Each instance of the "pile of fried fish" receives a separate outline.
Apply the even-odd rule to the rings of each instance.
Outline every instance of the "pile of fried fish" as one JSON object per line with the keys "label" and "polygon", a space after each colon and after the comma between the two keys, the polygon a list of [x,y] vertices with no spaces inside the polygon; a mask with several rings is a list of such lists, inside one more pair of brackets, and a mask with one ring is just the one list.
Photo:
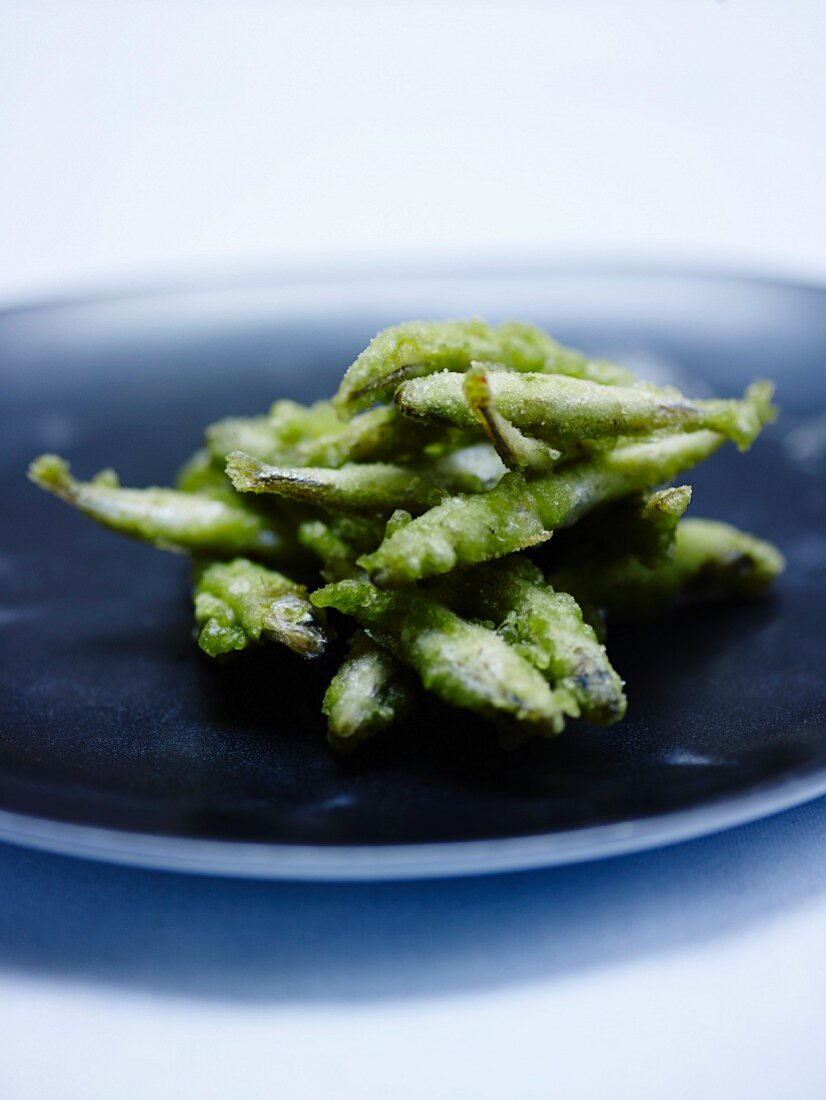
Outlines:
{"label": "pile of fried fish", "polygon": [[30,479],[106,527],[191,558],[196,636],[203,653],[219,659],[257,645],[283,646],[306,659],[320,655],[336,636],[350,639],[322,701],[330,744],[346,752],[406,717],[422,688],[493,721],[504,745],[561,732],[568,717],[608,726],[626,711],[624,687],[603,646],[607,624],[656,615],[687,599],[746,597],[761,592],[783,568],[783,558],[773,545],[718,521],[684,517],[692,488],[670,484],[729,442],[745,452],[775,413],[770,382],[754,382],[740,399],[691,400],[675,389],[642,382],[627,369],[562,346],[533,324],[472,321],[410,322],[380,332],[345,373],[335,397],[308,406],[279,399],[265,416],[225,419],[207,428],[203,447],[179,471],[175,488],[122,488],[112,469],[80,483],[58,455],[42,455],[30,466]]}

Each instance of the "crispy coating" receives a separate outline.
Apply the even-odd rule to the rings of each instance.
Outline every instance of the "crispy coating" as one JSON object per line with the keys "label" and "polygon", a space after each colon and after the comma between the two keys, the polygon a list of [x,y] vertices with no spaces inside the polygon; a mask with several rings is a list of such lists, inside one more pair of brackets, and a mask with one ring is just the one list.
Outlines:
{"label": "crispy coating", "polygon": [[432,595],[419,591],[397,593],[381,592],[364,579],[349,579],[321,588],[310,597],[316,606],[337,610],[353,617],[371,636],[416,672],[425,687],[450,704],[473,710],[494,721],[522,723],[527,730],[544,735],[559,733],[564,725],[565,701],[557,697],[541,674],[494,631],[459,617]]}
{"label": "crispy coating", "polygon": [[437,426],[423,425],[404,416],[393,406],[378,407],[358,415],[348,422],[341,421],[327,402],[308,407],[291,402],[278,402],[268,416],[245,418],[228,418],[211,425],[206,434],[206,452],[222,469],[226,459],[232,452],[241,451],[269,464],[284,466],[321,466],[336,468],[350,462],[399,461],[416,457],[428,446],[444,436],[444,430]]}
{"label": "crispy coating", "polygon": [[233,452],[227,459],[227,474],[238,493],[273,494],[294,500],[316,505],[329,510],[365,514],[388,513],[400,507],[421,512],[444,498],[445,492],[429,480],[411,473],[409,469],[398,465],[377,463],[351,464],[333,470],[322,467],[277,467],[269,465],[241,452]]}
{"label": "crispy coating", "polygon": [[388,650],[375,642],[362,630],[357,630],[351,638],[349,650],[325,692],[321,711],[327,716],[327,742],[339,751],[348,752],[393,726],[407,715],[415,700],[415,684],[412,674]]}
{"label": "crispy coating", "polygon": [[510,322],[494,327],[478,319],[464,321],[410,322],[386,329],[379,333],[346,372],[333,403],[342,416],[348,416],[377,402],[391,399],[395,389],[401,382],[445,370],[463,372],[474,362],[499,363],[511,371],[562,374],[611,385],[634,382],[633,375],[624,368],[605,362],[592,360],[581,353],[561,346],[546,333],[534,325]]}
{"label": "crispy coating", "polygon": [[588,623],[584,622],[582,612],[575,599],[566,592],[556,590],[546,583],[539,568],[523,557],[517,555],[468,570],[450,582],[442,582],[438,590],[465,614],[494,622],[501,636],[545,675],[557,690],[557,694],[567,693],[576,704],[567,711],[596,724],[609,725],[622,718],[627,709],[622,680],[610,663],[605,649]]}
{"label": "crispy coating", "polygon": [[386,527],[381,519],[360,517],[343,514],[304,520],[298,525],[297,534],[299,543],[319,562],[322,577],[329,582],[345,579],[359,572],[357,561],[359,556],[373,548],[380,542]]}
{"label": "crispy coating", "polygon": [[[484,375],[488,394],[485,406],[495,405],[499,418],[526,434],[563,449],[586,440],[650,434],[659,430],[682,431],[715,430],[735,442],[742,451],[748,448],[775,411],[771,404],[772,386],[768,383],[754,383],[742,400],[716,400],[692,401],[673,391],[626,385],[606,386],[582,379],[533,373],[521,374],[500,370]],[[396,403],[405,415],[424,421],[449,424],[468,430],[479,421],[479,406],[464,377],[447,371],[403,383],[396,392]],[[483,424],[490,435],[490,424]]]}
{"label": "crispy coating", "polygon": [[[541,472],[549,469],[560,456],[560,452],[538,439],[527,436],[503,414],[491,390],[488,370],[483,365],[476,363],[463,376],[463,395],[469,408],[489,439],[504,465],[510,469]],[[406,389],[403,385],[397,393],[398,402],[400,393]],[[399,402],[403,406],[403,399]]]}
{"label": "crispy coating", "polygon": [[[348,650],[323,699],[330,745],[347,752],[387,729],[406,714],[417,690],[416,679],[450,705],[464,707],[494,722],[504,744],[559,733],[571,717],[609,726],[626,712],[624,685],[602,645],[604,621],[644,618],[688,599],[755,595],[783,569],[782,555],[771,545],[720,522],[682,519],[691,497],[690,486],[660,488],[731,441],[745,451],[775,414],[770,383],[756,382],[737,400],[697,400],[641,382],[626,369],[563,347],[532,324],[471,321],[410,322],[381,332],[349,368],[332,402],[276,401],[265,415],[227,418],[208,427],[203,447],[178,471],[174,488],[123,489],[111,469],[80,483],[62,458],[43,454],[29,468],[32,481],[110,529],[192,557],[197,642],[213,658],[274,641],[307,658],[319,655],[333,636],[323,609],[332,608],[354,627]],[[303,580],[320,575],[327,585],[315,592],[271,567],[288,563]],[[545,544],[556,531],[552,545],[537,556],[548,576],[519,551]]]}
{"label": "crispy coating", "polygon": [[655,565],[670,558],[673,553],[677,527],[691,500],[692,490],[688,484],[632,495],[594,510],[572,527],[560,532],[554,546],[554,558],[561,563],[588,561],[593,568],[602,568],[602,563],[615,561],[618,555],[636,557],[647,566]]}
{"label": "crispy coating", "polygon": [[251,644],[267,641],[281,643],[302,657],[317,657],[324,651],[330,636],[323,613],[310,603],[306,587],[275,571],[243,558],[237,558],[229,562],[197,563],[193,570],[193,586],[195,617],[200,648],[212,657],[247,648]]}
{"label": "crispy coating", "polygon": [[399,587],[461,567],[501,557],[547,540],[555,528],[569,526],[598,505],[646,489],[649,485],[667,481],[711,455],[724,443],[724,437],[711,431],[666,436],[617,448],[530,482],[517,473],[508,473],[494,488],[484,494],[452,496],[384,540],[374,553],[362,556],[360,563],[379,587]]}
{"label": "crispy coating", "polygon": [[57,455],[41,455],[31,465],[28,476],[38,486],[62,499],[86,515],[109,529],[149,543],[161,549],[229,559],[240,554],[275,562],[294,559],[297,547],[291,531],[277,518],[249,508],[237,494],[233,500],[163,488],[130,489],[120,487],[111,471],[96,480],[81,483],[72,477],[69,465]]}
{"label": "crispy coating", "polygon": [[691,518],[681,520],[677,529],[672,557],[651,567],[645,565],[634,555],[621,555],[595,569],[587,562],[554,571],[549,579],[556,589],[572,593],[577,600],[602,608],[610,621],[629,621],[647,618],[667,610],[683,600],[753,597],[766,589],[785,567],[783,556],[772,544],[718,521]]}

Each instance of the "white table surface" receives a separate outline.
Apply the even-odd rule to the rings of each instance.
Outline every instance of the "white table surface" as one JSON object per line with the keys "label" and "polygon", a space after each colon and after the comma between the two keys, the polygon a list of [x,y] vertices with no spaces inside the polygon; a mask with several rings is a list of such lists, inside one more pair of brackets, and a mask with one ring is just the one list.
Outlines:
{"label": "white table surface", "polygon": [[459,1097],[486,1098],[674,1097],[821,1098],[826,1080],[823,993],[826,976],[826,801],[763,822],[672,849],[556,871],[441,883],[357,886],[239,883],[114,868],[0,847],[0,1093],[5,1097],[205,1097]]}
{"label": "white table surface", "polygon": [[[826,279],[826,68],[826,4],[814,2],[421,3],[7,3],[0,10],[0,304],[91,288],[273,265],[411,258],[625,256],[688,261]],[[114,868],[0,846],[0,1097],[17,1098],[406,1097],[821,1098],[826,1092],[826,801],[751,826],[655,853],[555,871],[458,882],[344,887],[229,882]]]}

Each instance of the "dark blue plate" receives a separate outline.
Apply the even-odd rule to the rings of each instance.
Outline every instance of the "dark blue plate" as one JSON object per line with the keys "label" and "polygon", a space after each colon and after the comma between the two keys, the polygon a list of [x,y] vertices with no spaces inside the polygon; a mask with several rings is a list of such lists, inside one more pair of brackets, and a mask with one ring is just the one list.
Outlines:
{"label": "dark blue plate", "polygon": [[[672,841],[748,820],[826,791],[826,690],[824,686],[826,378],[826,292],[808,287],[724,277],[576,271],[430,278],[384,277],[271,283],[48,305],[0,314],[3,534],[0,561],[0,837],[60,851],[161,867],[273,877],[375,878],[483,872],[591,858]],[[746,457],[729,448],[694,474],[693,514],[724,518],[779,543],[790,563],[773,596],[757,602],[686,610],[653,625],[612,633],[608,648],[628,684],[629,716],[610,731],[574,725],[559,739],[502,755],[488,727],[465,715],[427,703],[407,725],[349,759],[327,750],[318,706],[337,654],[310,665],[275,650],[219,666],[202,659],[192,641],[184,562],[102,531],[25,482],[25,464],[39,450],[61,451],[83,477],[110,463],[128,484],[164,483],[198,442],[203,425],[224,415],[260,412],[277,396],[313,399],[331,392],[342,370],[378,328],[410,317],[477,315],[538,321],[562,339],[704,392],[734,393],[756,375],[776,378],[783,415]]]}

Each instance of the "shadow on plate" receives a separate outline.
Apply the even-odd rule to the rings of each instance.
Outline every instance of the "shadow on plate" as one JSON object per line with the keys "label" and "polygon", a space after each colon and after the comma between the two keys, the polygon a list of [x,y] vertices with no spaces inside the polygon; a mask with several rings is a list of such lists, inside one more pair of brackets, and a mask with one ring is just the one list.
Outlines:
{"label": "shadow on plate", "polygon": [[720,835],[658,851],[596,863],[491,878],[370,885],[285,884],[223,880],[126,869],[0,846],[0,970],[96,983],[168,995],[245,1002],[339,1002],[432,995],[547,980],[697,942],[740,930],[802,903],[826,890],[826,798],[803,807]]}

